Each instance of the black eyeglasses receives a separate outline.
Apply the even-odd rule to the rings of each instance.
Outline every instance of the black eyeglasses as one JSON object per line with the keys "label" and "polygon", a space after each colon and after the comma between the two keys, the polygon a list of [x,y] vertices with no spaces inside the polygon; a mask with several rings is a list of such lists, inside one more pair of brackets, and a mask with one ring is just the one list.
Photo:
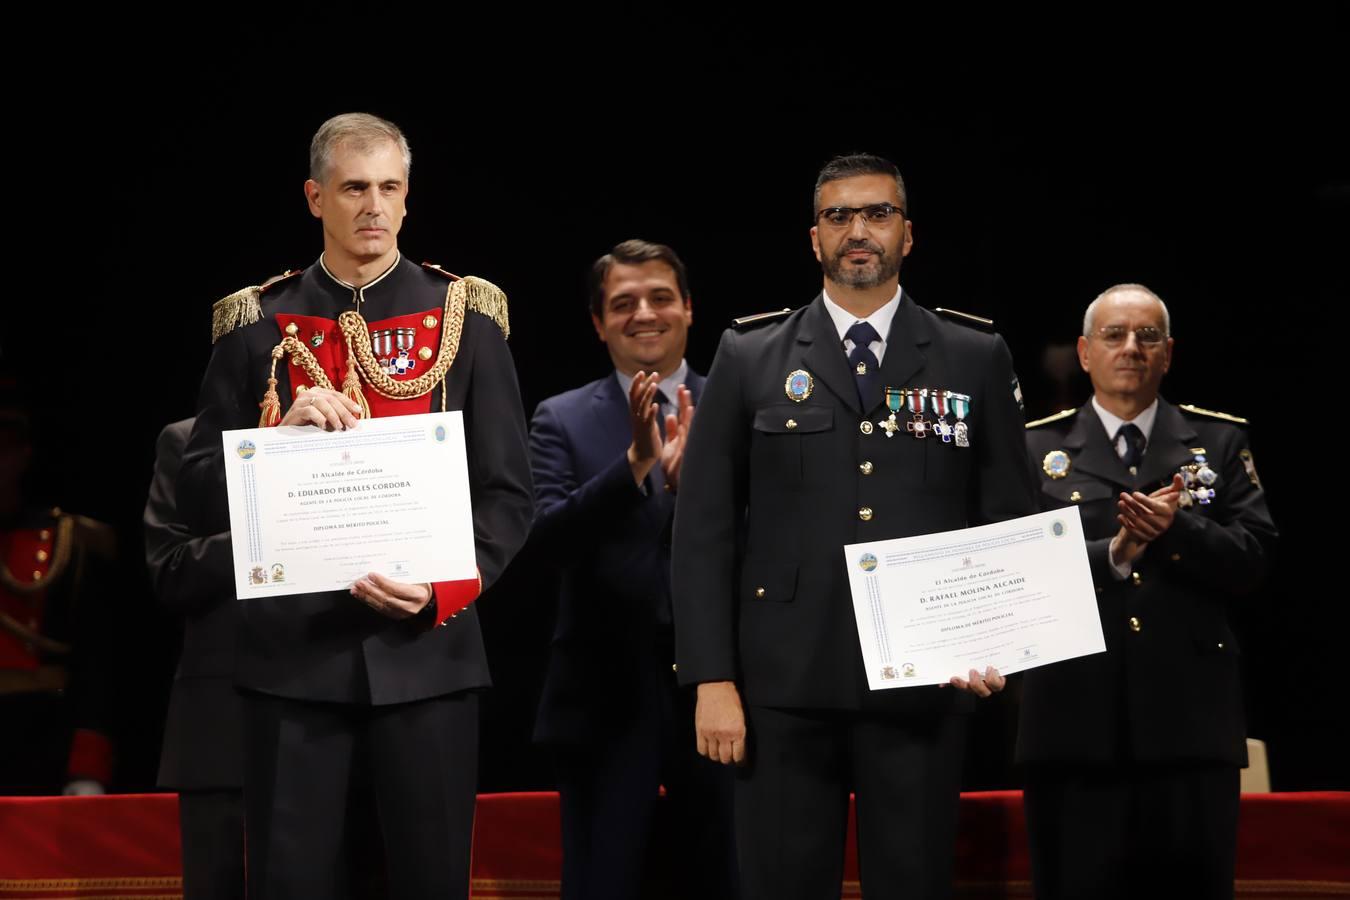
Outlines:
{"label": "black eyeglasses", "polygon": [[1119,325],[1107,325],[1096,329],[1091,336],[1098,337],[1107,347],[1117,347],[1123,345],[1130,333],[1134,334],[1137,343],[1144,346],[1155,346],[1163,342],[1167,336],[1161,329],[1151,326],[1144,326],[1132,329]]}
{"label": "black eyeglasses", "polygon": [[851,225],[855,216],[861,215],[866,225],[886,225],[895,218],[904,219],[905,213],[903,209],[887,202],[859,207],[830,207],[820,210],[817,214],[817,221],[828,226],[836,228],[845,228]]}

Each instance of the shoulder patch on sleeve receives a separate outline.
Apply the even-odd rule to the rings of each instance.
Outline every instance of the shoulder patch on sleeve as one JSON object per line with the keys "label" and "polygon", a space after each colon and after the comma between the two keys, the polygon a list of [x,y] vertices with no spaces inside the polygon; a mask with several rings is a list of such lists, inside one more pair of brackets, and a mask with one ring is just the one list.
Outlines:
{"label": "shoulder patch on sleeve", "polygon": [[1252,454],[1249,449],[1244,448],[1238,452],[1245,471],[1251,483],[1260,489],[1262,486],[1256,470]]}

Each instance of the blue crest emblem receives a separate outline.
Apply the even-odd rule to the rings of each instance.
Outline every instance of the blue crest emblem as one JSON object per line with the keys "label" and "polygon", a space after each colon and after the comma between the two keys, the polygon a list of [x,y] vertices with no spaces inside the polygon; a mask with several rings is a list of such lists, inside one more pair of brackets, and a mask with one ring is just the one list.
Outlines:
{"label": "blue crest emblem", "polygon": [[800,369],[790,372],[785,382],[785,392],[788,398],[796,402],[801,402],[810,397],[815,383],[809,372]]}
{"label": "blue crest emblem", "polygon": [[878,565],[878,559],[874,554],[867,552],[862,555],[859,560],[859,566],[862,571],[870,573],[876,569]]}
{"label": "blue crest emblem", "polygon": [[1047,476],[1055,480],[1061,479],[1067,476],[1072,467],[1071,459],[1065,451],[1057,449],[1046,454],[1042,463],[1042,469]]}
{"label": "blue crest emblem", "polygon": [[446,438],[446,431],[444,425],[437,425],[434,430],[434,437],[437,442],[444,442]]}
{"label": "blue crest emblem", "polygon": [[237,446],[236,451],[241,459],[245,460],[249,460],[256,454],[256,446],[252,441],[245,439],[240,442]]}

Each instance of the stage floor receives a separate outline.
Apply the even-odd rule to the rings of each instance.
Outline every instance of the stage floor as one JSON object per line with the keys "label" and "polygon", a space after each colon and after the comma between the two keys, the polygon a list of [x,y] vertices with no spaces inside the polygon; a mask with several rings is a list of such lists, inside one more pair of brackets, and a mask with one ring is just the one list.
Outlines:
{"label": "stage floor", "polygon": [[[39,898],[43,900],[159,898],[181,897],[176,794],[149,794],[78,798],[0,798],[0,899]],[[1237,896],[1242,897],[1350,897],[1350,792],[1243,794],[1240,824]],[[477,900],[543,900],[558,897],[561,858],[557,796],[553,792],[480,795],[475,825],[472,896]],[[1022,898],[1031,896],[1025,830],[1019,791],[963,794],[957,868],[958,898]],[[844,898],[860,898],[852,833],[842,894]]]}

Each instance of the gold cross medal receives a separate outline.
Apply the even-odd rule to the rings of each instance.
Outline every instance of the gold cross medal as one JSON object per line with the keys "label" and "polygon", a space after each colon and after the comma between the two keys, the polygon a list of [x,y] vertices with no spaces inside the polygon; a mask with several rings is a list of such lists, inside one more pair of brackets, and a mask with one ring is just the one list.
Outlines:
{"label": "gold cross medal", "polygon": [[885,392],[886,405],[890,411],[888,418],[878,422],[877,425],[884,430],[887,438],[893,437],[901,427],[897,420],[897,415],[903,405],[905,393],[904,389],[886,387]]}

